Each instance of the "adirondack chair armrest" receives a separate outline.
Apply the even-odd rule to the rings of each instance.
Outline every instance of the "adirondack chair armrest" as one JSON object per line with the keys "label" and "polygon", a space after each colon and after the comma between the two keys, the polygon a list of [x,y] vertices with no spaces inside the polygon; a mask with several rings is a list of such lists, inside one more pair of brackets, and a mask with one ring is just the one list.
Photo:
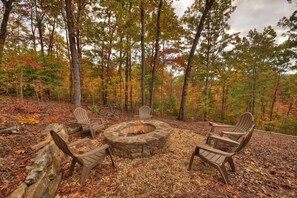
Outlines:
{"label": "adirondack chair armrest", "polygon": [[234,126],[230,125],[218,124],[213,122],[209,122],[209,126],[211,126],[210,132],[214,132],[214,130],[216,127],[225,128],[234,128]]}
{"label": "adirondack chair armrest", "polygon": [[214,122],[210,122],[209,120],[208,124],[209,122],[209,126],[216,127],[234,127],[232,125],[218,124]]}
{"label": "adirondack chair armrest", "polygon": [[95,121],[100,120],[101,124],[104,124],[104,122],[102,118],[92,118],[92,121]]}
{"label": "adirondack chair armrest", "polygon": [[89,138],[83,138],[85,139],[78,140],[67,145],[70,147],[78,145],[90,140]]}
{"label": "adirondack chair armrest", "polygon": [[89,156],[95,153],[102,151],[104,151],[108,148],[110,147],[106,144],[103,145],[93,150],[87,152],[83,154],[76,155],[76,157],[82,157]]}
{"label": "adirondack chair armrest", "polygon": [[196,147],[196,148],[205,150],[213,153],[222,155],[228,157],[230,157],[234,155],[234,153],[230,153],[222,151],[223,150],[216,149],[206,144],[198,144]]}
{"label": "adirondack chair armrest", "polygon": [[247,133],[243,132],[234,132],[226,131],[222,131],[221,134],[221,136],[226,134],[227,135],[244,135]]}
{"label": "adirondack chair armrest", "polygon": [[241,144],[239,142],[232,140],[231,139],[216,135],[210,135],[208,139],[208,143],[212,142],[210,141],[212,140],[216,140],[224,142],[230,144],[237,145]]}

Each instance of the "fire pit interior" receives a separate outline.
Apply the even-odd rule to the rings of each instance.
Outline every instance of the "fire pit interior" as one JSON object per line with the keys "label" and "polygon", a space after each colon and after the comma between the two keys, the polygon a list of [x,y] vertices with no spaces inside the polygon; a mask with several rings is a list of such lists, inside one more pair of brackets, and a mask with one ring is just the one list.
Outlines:
{"label": "fire pit interior", "polygon": [[154,120],[149,120],[145,121],[135,121],[125,122],[111,126],[104,131],[104,135],[105,139],[110,146],[114,154],[123,157],[131,158],[142,157],[146,157],[162,151],[167,147],[169,143],[168,139],[172,130],[172,128],[166,123],[160,121]]}
{"label": "fire pit interior", "polygon": [[121,132],[123,136],[128,136],[126,137],[133,136],[148,133],[153,131],[157,128],[154,125],[146,123],[136,122],[135,123],[131,123],[122,129],[120,130],[120,134]]}

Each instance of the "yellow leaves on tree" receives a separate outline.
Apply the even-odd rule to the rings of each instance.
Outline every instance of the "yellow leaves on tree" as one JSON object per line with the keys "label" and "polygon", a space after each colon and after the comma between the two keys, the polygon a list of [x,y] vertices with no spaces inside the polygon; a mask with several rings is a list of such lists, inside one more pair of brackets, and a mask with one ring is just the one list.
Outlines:
{"label": "yellow leaves on tree", "polygon": [[40,122],[39,117],[40,119],[40,115],[38,114],[29,114],[27,115],[17,114],[17,118],[19,123],[22,124],[32,124],[30,125],[38,124]]}

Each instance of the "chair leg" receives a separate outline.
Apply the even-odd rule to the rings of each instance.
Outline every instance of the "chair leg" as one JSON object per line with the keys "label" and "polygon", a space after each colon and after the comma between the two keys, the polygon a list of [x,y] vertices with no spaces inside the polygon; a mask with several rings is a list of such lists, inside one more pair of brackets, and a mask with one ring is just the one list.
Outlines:
{"label": "chair leg", "polygon": [[188,167],[188,170],[191,170],[192,165],[194,157],[196,157],[194,156],[199,154],[199,149],[196,147],[194,152],[193,152],[191,157],[190,160]]}
{"label": "chair leg", "polygon": [[227,160],[230,166],[232,171],[235,172],[235,166],[232,158],[230,158]]}
{"label": "chair leg", "polygon": [[107,153],[110,157],[112,164],[113,167],[115,167],[115,164],[112,157],[111,153],[110,148],[107,148],[106,151]]}
{"label": "chair leg", "polygon": [[73,158],[70,166],[69,174],[70,176],[74,173],[73,172],[76,162]]}
{"label": "chair leg", "polygon": [[91,124],[89,124],[89,128],[93,139],[95,138],[95,134],[96,135],[94,130]]}
{"label": "chair leg", "polygon": [[228,177],[227,172],[224,165],[220,165],[222,166],[217,166],[217,168],[219,171],[221,175],[222,176],[225,183],[226,184],[230,183],[228,181]]}
{"label": "chair leg", "polygon": [[81,178],[81,185],[84,185],[87,177],[88,177],[88,176],[90,169],[87,167],[83,166],[83,168]]}

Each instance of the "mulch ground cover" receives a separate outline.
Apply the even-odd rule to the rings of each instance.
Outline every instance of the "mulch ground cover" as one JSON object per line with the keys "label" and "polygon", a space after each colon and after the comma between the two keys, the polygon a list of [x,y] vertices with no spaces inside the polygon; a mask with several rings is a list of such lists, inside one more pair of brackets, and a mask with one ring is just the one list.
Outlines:
{"label": "mulch ground cover", "polygon": [[[186,122],[156,117],[156,119],[166,122],[171,125],[174,129],[170,137],[170,145],[162,152],[151,157],[132,159],[134,160],[114,156],[116,168],[112,167],[109,158],[105,159],[101,165],[92,170],[84,186],[80,186],[79,182],[81,167],[77,166],[73,175],[69,178],[68,171],[70,159],[66,157],[63,161],[62,171],[63,177],[57,197],[297,197],[297,176],[297,137],[265,132],[255,132],[249,144],[244,151],[234,157],[236,173],[228,172],[230,185],[225,185],[216,170],[208,166],[204,166],[197,156],[194,160],[192,171],[187,171],[190,156],[194,149],[196,144],[205,142],[209,129],[208,123],[198,122]],[[72,113],[75,107],[68,103],[50,101],[39,102],[31,98],[20,103],[15,97],[0,96],[0,128],[14,126],[17,122],[7,115],[15,116],[27,123],[19,133],[13,134],[0,134],[0,197],[6,197],[24,180],[28,172],[26,168],[32,164],[31,159],[35,152],[30,148],[45,138],[41,132],[48,124],[58,122],[70,127],[74,117]],[[133,119],[133,116],[118,112],[116,116],[112,113],[105,112],[93,113],[89,110],[90,117],[102,117],[105,121],[107,127],[113,124]],[[89,132],[71,136],[70,141],[85,137],[90,137]],[[103,133],[96,135],[96,140],[103,143]]]}

